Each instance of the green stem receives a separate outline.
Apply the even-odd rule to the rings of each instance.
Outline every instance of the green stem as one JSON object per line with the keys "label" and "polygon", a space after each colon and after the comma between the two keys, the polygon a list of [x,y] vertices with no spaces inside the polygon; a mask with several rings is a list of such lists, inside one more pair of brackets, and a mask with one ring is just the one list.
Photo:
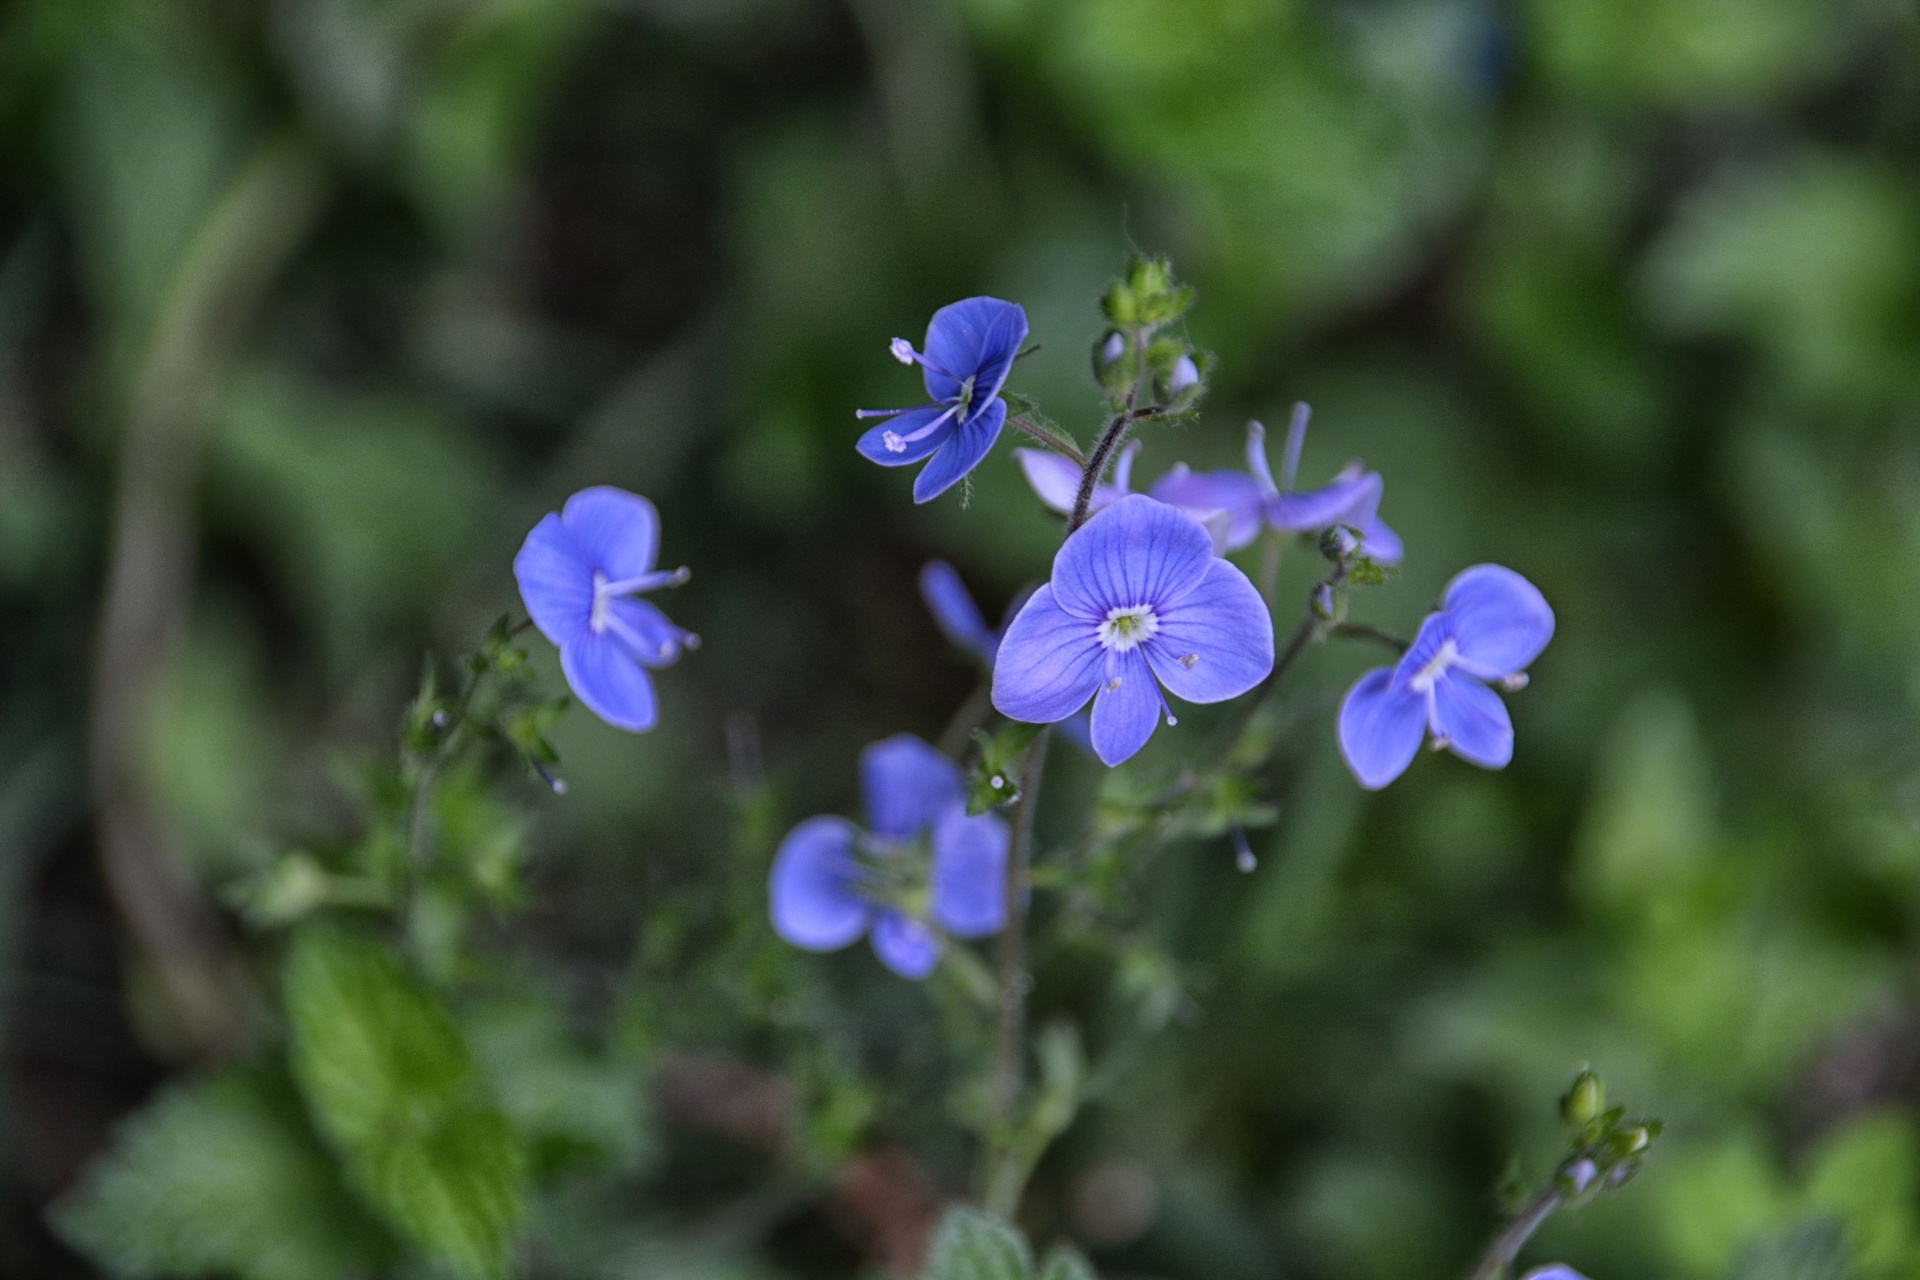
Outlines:
{"label": "green stem", "polygon": [[1404,653],[1408,648],[1410,642],[1376,628],[1362,624],[1340,623],[1330,628],[1329,634],[1334,637],[1365,640]]}
{"label": "green stem", "polygon": [[1028,748],[1023,760],[1003,888],[1006,922],[1001,934],[998,962],[999,1008],[987,1158],[981,1196],[987,1211],[1011,1218],[1024,1185],[1016,1139],[1018,1112],[1024,1084],[1026,974],[1026,911],[1034,820],[1051,727],[1043,728]]}
{"label": "green stem", "polygon": [[1534,1196],[1492,1242],[1470,1276],[1470,1280],[1504,1280],[1514,1259],[1530,1238],[1561,1203],[1561,1193],[1557,1187],[1549,1185]]}

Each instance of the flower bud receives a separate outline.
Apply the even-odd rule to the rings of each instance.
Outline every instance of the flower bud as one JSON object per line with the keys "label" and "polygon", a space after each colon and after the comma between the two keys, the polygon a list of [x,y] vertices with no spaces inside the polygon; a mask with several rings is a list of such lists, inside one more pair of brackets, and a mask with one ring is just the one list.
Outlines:
{"label": "flower bud", "polygon": [[1585,1192],[1599,1176],[1598,1166],[1592,1159],[1584,1157],[1570,1161],[1561,1167],[1557,1175],[1557,1180],[1568,1194],[1577,1196]]}
{"label": "flower bud", "polygon": [[1560,1104],[1563,1119],[1571,1128],[1580,1129],[1591,1123],[1605,1108],[1604,1087],[1597,1074],[1590,1070],[1583,1070],[1576,1078]]}
{"label": "flower bud", "polygon": [[1309,606],[1314,616],[1321,621],[1335,621],[1337,614],[1337,602],[1332,586],[1323,582],[1316,586],[1310,596]]}
{"label": "flower bud", "polygon": [[1348,560],[1357,552],[1361,544],[1360,535],[1347,525],[1333,525],[1322,532],[1319,545],[1322,555],[1330,561],[1339,562]]}

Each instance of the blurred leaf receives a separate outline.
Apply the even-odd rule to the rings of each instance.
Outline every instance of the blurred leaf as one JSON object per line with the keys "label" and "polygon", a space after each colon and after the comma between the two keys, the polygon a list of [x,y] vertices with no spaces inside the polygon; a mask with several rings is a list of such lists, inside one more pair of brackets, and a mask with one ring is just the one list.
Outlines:
{"label": "blurred leaf", "polygon": [[381,1267],[389,1245],[348,1195],[330,1155],[318,1143],[285,1081],[261,1072],[237,1072],[173,1086],[118,1129],[113,1147],[52,1212],[59,1233],[110,1274],[130,1279],[214,1273],[246,1280],[337,1280],[346,1275],[370,1274]]}
{"label": "blurred leaf", "polygon": [[1045,1257],[1038,1274],[1038,1280],[1097,1280],[1096,1274],[1084,1255],[1070,1246],[1058,1245]]}
{"label": "blurred leaf", "polygon": [[411,978],[391,951],[376,942],[316,923],[297,932],[284,967],[284,999],[293,1042],[293,1069],[320,1128],[344,1155],[351,1178],[370,1204],[420,1250],[463,1277],[496,1278],[506,1275],[510,1246],[523,1211],[521,1150],[505,1120],[487,1097],[484,1083],[458,1030],[438,1001]]}
{"label": "blurred leaf", "polygon": [[1756,1242],[1745,1249],[1726,1274],[1726,1280],[1850,1280],[1857,1274],[1840,1224],[1820,1220],[1793,1228],[1780,1235]]}
{"label": "blurred leaf", "polygon": [[1781,1220],[1791,1200],[1761,1145],[1750,1136],[1727,1139],[1717,1146],[1663,1153],[1658,1179],[1660,1220],[1672,1257],[1685,1274],[1702,1277],[1718,1276],[1743,1244]]}
{"label": "blurred leaf", "polygon": [[605,1051],[593,1052],[569,1035],[553,1002],[502,1002],[470,1021],[476,1052],[503,1110],[530,1145],[532,1157],[542,1172],[596,1164],[625,1171],[635,1168],[649,1149],[650,1138],[640,1066],[617,1060]]}
{"label": "blurred leaf", "polygon": [[1655,690],[1641,694],[1624,708],[1610,731],[1587,812],[1577,839],[1573,873],[1576,885],[1593,903],[1615,910],[1640,911],[1660,903],[1667,893],[1697,877],[1711,854],[1715,820],[1708,761],[1691,708],[1673,691]]}
{"label": "blurred leaf", "polygon": [[1815,1154],[1807,1176],[1807,1200],[1813,1209],[1838,1215],[1846,1223],[1852,1251],[1862,1269],[1877,1275],[1903,1269],[1910,1274],[1920,1258],[1914,1251],[1920,1237],[1916,1230],[1915,1206],[1920,1195],[1920,1151],[1912,1118],[1902,1113],[1884,1112],[1857,1118],[1826,1139]]}
{"label": "blurred leaf", "polygon": [[1026,1280],[1033,1272],[1032,1253],[1023,1235],[999,1220],[970,1207],[957,1206],[949,1210],[936,1231],[920,1280]]}

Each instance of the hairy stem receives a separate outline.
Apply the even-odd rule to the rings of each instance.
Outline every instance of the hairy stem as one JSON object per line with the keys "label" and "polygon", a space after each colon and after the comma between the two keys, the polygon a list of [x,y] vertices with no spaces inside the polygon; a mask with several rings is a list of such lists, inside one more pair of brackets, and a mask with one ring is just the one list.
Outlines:
{"label": "hairy stem", "polygon": [[1003,887],[1006,924],[1001,934],[998,958],[999,1001],[988,1154],[981,1192],[987,1210],[1011,1218],[1022,1189],[1015,1130],[1024,1082],[1026,975],[1026,911],[1034,820],[1051,728],[1043,728],[1028,747],[1023,760]]}
{"label": "hairy stem", "polygon": [[1560,1204],[1562,1195],[1556,1186],[1549,1185],[1534,1196],[1492,1242],[1470,1276],[1470,1280],[1504,1280],[1514,1259],[1529,1239]]}

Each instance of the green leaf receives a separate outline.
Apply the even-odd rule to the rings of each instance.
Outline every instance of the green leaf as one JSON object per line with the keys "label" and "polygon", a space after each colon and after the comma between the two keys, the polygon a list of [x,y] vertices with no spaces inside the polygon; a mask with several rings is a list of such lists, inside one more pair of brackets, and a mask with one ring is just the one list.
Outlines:
{"label": "green leaf", "polygon": [[1017,798],[1019,793],[1015,767],[1022,755],[1044,726],[1011,721],[994,734],[976,729],[974,737],[979,749],[979,759],[969,777],[968,813],[977,816]]}
{"label": "green leaf", "polygon": [[297,1097],[284,1079],[260,1071],[218,1076],[172,1087],[118,1128],[111,1151],[51,1213],[57,1232],[109,1274],[130,1279],[215,1273],[245,1280],[329,1280],[379,1271],[391,1246],[348,1194],[335,1165],[307,1124]]}
{"label": "green leaf", "polygon": [[309,925],[297,933],[284,970],[284,998],[292,1035],[293,1069],[319,1127],[345,1157],[350,1178],[367,1202],[409,1242],[457,1275],[482,1279],[505,1275],[512,1238],[523,1212],[523,1157],[516,1137],[487,1094],[468,1047],[439,1001],[413,980],[394,953],[374,941],[323,925]]}
{"label": "green leaf", "polygon": [[1052,1250],[1042,1264],[1037,1280],[1097,1280],[1096,1273],[1088,1261],[1079,1251],[1060,1244]]}
{"label": "green leaf", "polygon": [[969,1207],[960,1206],[949,1210],[935,1235],[923,1273],[923,1280],[1026,1280],[1033,1272],[1032,1252],[1022,1235],[1002,1221]]}

